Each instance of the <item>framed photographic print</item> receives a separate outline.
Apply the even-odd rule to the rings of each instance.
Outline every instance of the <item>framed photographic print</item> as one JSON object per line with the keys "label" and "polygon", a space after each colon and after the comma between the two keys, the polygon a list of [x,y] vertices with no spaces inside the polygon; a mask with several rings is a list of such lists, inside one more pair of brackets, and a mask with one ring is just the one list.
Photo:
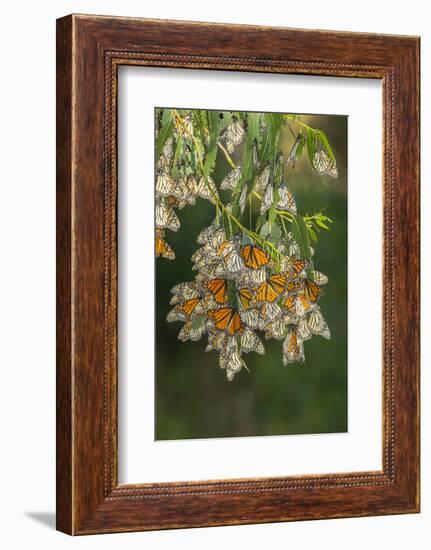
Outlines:
{"label": "framed photographic print", "polygon": [[72,15],[57,21],[57,529],[70,534],[82,534],[419,512],[419,38],[410,37],[187,22]]}

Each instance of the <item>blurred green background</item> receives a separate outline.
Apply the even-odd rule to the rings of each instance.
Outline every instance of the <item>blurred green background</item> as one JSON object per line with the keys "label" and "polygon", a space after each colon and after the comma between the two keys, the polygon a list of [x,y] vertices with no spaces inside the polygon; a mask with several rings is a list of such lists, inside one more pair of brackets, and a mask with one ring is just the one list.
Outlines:
{"label": "blurred green background", "polygon": [[[214,206],[199,198],[196,206],[190,206],[178,212],[182,228],[176,233],[168,231],[167,240],[173,246],[177,259],[173,261],[158,259],[156,263],[156,416],[155,436],[157,440],[197,438],[343,432],[347,431],[347,116],[301,115],[301,121],[326,132],[337,160],[339,179],[317,177],[313,172],[305,152],[288,179],[288,184],[296,199],[299,214],[312,214],[326,207],[325,214],[332,218],[333,224],[330,232],[322,231],[315,249],[315,268],[328,275],[329,282],[320,301],[321,308],[330,328],[332,338],[328,341],[317,335],[304,344],[306,361],[303,365],[296,364],[285,367],[282,363],[282,341],[263,340],[266,352],[263,356],[251,353],[244,357],[251,373],[243,369],[230,383],[218,365],[218,352],[204,352],[207,342],[206,334],[199,342],[180,342],[176,337],[183,323],[168,323],[165,318],[169,310],[170,290],[177,282],[193,280],[195,273],[192,269],[191,255],[199,247],[194,238],[202,228],[210,224],[214,217]],[[214,178],[218,185],[229,168],[219,151]],[[297,126],[292,122],[292,128],[297,131]]]}

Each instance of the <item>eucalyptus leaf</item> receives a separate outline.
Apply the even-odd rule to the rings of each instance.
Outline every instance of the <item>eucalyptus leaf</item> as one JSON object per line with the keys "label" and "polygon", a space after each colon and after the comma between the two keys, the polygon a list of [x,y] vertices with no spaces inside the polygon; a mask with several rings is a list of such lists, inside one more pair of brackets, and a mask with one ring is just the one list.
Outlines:
{"label": "eucalyptus leaf", "polygon": [[297,215],[292,215],[292,226],[291,224],[292,235],[294,239],[297,243],[299,247],[300,251],[300,255],[302,259],[311,259],[311,253],[309,237],[308,229],[304,220],[301,215],[295,214]]}
{"label": "eucalyptus leaf", "polygon": [[157,157],[159,157],[167,140],[172,133],[174,125],[174,122],[171,109],[164,109],[162,114],[161,121],[161,127],[158,134],[156,142],[156,151]]}

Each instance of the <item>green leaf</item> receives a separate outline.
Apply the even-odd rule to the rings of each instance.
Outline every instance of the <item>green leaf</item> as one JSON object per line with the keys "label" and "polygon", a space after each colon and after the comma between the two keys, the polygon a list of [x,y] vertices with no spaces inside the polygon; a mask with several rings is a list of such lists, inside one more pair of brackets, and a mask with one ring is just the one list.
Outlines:
{"label": "green leaf", "polygon": [[273,243],[277,246],[279,244],[281,236],[281,230],[280,226],[276,223],[272,223],[271,227],[270,240]]}
{"label": "green leaf", "polygon": [[179,137],[177,141],[173,159],[172,171],[172,175],[176,180],[179,176],[179,172],[177,164],[177,161],[183,153],[183,150],[184,142],[182,137]]}
{"label": "green leaf", "polygon": [[173,130],[174,122],[171,109],[164,109],[162,115],[161,126],[156,142],[156,151],[157,157],[159,157],[168,138],[171,134]]}
{"label": "green leaf", "polygon": [[313,228],[312,227],[308,227],[308,229],[311,239],[315,242],[319,241],[318,240],[317,235]]}
{"label": "green leaf", "polygon": [[293,221],[291,226],[293,238],[297,243],[300,249],[300,254],[302,259],[311,259],[311,254],[310,245],[308,229],[304,220],[300,215],[297,214],[292,216]]}
{"label": "green leaf", "polygon": [[336,160],[328,139],[325,133],[321,130],[316,130],[317,135],[319,140],[326,152],[330,157],[331,159],[335,161]]}
{"label": "green leaf", "polygon": [[307,129],[307,150],[310,162],[313,167],[313,162],[315,154],[317,151],[316,135],[313,129]]}
{"label": "green leaf", "polygon": [[270,233],[270,226],[269,222],[265,222],[260,230],[259,234],[262,238],[266,238]]}
{"label": "green leaf", "polygon": [[266,113],[263,115],[267,128],[262,140],[261,146],[259,151],[260,167],[261,170],[273,159],[278,148],[278,143],[279,131],[281,128],[283,121],[283,115],[276,113]]}
{"label": "green leaf", "polygon": [[330,229],[321,219],[317,218],[316,220],[316,224],[320,227],[329,231]]}
{"label": "green leaf", "polygon": [[210,136],[210,141],[208,149],[203,165],[203,173],[204,177],[210,176],[214,168],[215,163],[218,150],[217,143],[219,119],[219,115],[218,111],[208,111],[209,124]]}

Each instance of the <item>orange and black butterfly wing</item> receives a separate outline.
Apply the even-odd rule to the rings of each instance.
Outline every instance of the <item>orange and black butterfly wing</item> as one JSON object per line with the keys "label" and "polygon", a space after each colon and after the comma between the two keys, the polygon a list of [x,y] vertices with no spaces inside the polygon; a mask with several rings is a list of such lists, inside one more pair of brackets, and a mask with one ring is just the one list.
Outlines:
{"label": "orange and black butterfly wing", "polygon": [[232,313],[228,328],[229,334],[233,335],[239,332],[243,332],[244,328],[240,317],[237,311],[233,310],[232,309]]}
{"label": "orange and black butterfly wing", "polygon": [[227,283],[226,279],[220,278],[210,280],[207,284],[207,287],[214,296],[217,303],[221,304],[226,303],[227,299]]}
{"label": "orange and black butterfly wing", "polygon": [[261,284],[257,291],[256,299],[261,302],[273,302],[277,299],[281,292],[277,292],[273,287],[270,282],[266,281]]}
{"label": "orange and black butterfly wing", "polygon": [[249,267],[253,269],[257,269],[264,266],[268,264],[269,258],[267,254],[261,249],[253,245],[245,245],[241,250],[241,254],[245,264]]}
{"label": "orange and black butterfly wing", "polygon": [[248,288],[242,288],[238,290],[238,293],[239,297],[242,307],[246,310],[250,308],[250,306],[251,302],[253,298],[254,294],[252,290]]}
{"label": "orange and black butterfly wing", "polygon": [[182,306],[183,312],[188,315],[191,315],[196,307],[200,300],[199,298],[194,298],[187,300]]}
{"label": "orange and black butterfly wing", "polygon": [[309,279],[304,280],[304,287],[303,294],[305,298],[311,302],[316,302],[320,294],[320,287],[315,283]]}

